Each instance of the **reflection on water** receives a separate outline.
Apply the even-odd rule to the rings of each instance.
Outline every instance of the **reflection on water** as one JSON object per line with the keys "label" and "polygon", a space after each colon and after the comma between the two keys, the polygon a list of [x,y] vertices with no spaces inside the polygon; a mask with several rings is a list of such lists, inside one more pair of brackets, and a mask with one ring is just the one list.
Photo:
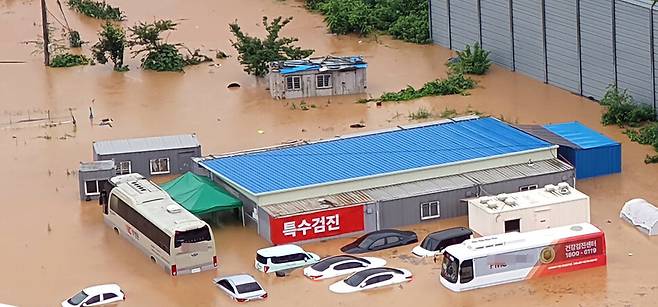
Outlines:
{"label": "reflection on water", "polygon": [[[306,112],[294,107],[300,100],[272,101],[264,83],[244,73],[229,42],[228,23],[236,19],[247,32],[261,34],[260,15],[295,17],[284,33],[299,36],[301,46],[317,49],[317,54],[364,55],[368,61],[369,96],[373,97],[411,85],[418,87],[430,79],[446,76],[443,65],[451,52],[436,46],[419,46],[383,38],[327,35],[320,16],[304,12],[301,1],[235,0],[190,2],[170,0],[159,1],[157,6],[138,1],[113,1],[128,13],[127,25],[156,18],[184,19],[169,40],[182,42],[193,48],[224,50],[232,56],[211,66],[204,64],[186,69],[186,73],[155,73],[138,70],[139,61],[125,54],[132,71],[116,74],[108,64],[57,70],[43,68],[39,57],[31,55],[32,47],[19,42],[35,39],[40,31],[38,1],[0,1],[0,60],[28,60],[26,64],[0,65],[0,159],[4,176],[0,176],[2,252],[4,278],[0,278],[0,302],[25,306],[52,306],[90,284],[118,282],[128,294],[124,306],[225,306],[231,302],[210,283],[213,276],[246,272],[254,275],[271,294],[266,301],[252,303],[271,306],[353,306],[366,304],[388,306],[475,306],[544,305],[587,306],[618,305],[651,306],[658,298],[658,277],[652,269],[658,244],[618,220],[618,211],[625,200],[639,196],[658,203],[657,166],[645,166],[642,161],[649,148],[630,143],[619,129],[599,125],[600,108],[594,103],[519,75],[496,68],[480,81],[480,87],[467,96],[436,97],[378,107],[353,103],[358,97],[311,98],[304,101],[317,107]],[[469,108],[514,122],[539,123],[578,120],[624,143],[624,174],[579,182],[578,187],[592,196],[592,221],[607,232],[609,267],[458,294],[446,290],[438,283],[439,265],[430,260],[410,256],[411,245],[373,254],[387,258],[390,265],[411,269],[415,276],[412,283],[371,292],[338,296],[326,289],[334,280],[309,282],[298,269],[285,279],[257,273],[253,267],[255,250],[267,246],[252,227],[243,228],[238,219],[221,219],[214,227],[219,263],[219,270],[171,278],[139,251],[104,225],[97,202],[78,201],[77,163],[91,159],[91,141],[196,132],[206,154],[273,145],[292,140],[328,138],[357,131],[348,126],[362,122],[370,131],[409,123],[408,114],[422,106],[437,114],[451,107],[461,112]],[[74,14],[65,8],[70,25],[93,43],[100,22]],[[322,256],[334,255],[351,237],[308,244],[305,248]],[[467,224],[464,218],[409,227],[421,237],[438,229]],[[15,123],[23,119],[44,116],[48,110],[53,118],[67,119],[72,113],[77,122],[52,125]],[[112,119],[112,126],[98,125],[100,119]],[[226,88],[233,81],[242,85],[238,90]],[[89,120],[89,107],[94,113],[93,126]],[[56,1],[48,0],[49,7],[56,7]]]}

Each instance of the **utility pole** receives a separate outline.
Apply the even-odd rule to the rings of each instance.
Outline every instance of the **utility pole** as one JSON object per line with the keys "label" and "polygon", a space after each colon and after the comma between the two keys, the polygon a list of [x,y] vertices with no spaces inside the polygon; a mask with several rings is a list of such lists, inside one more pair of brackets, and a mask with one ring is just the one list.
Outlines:
{"label": "utility pole", "polygon": [[49,66],[50,62],[49,43],[49,38],[47,18],[47,14],[46,9],[47,11],[45,0],[41,0],[41,7],[43,38],[44,60],[44,62],[45,66]]}

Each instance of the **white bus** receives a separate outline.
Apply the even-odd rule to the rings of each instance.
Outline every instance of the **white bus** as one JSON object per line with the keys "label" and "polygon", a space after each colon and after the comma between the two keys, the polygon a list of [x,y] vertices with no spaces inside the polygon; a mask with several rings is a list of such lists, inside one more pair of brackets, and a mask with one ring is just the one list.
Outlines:
{"label": "white bus", "polygon": [[174,202],[166,192],[152,182],[145,179],[140,174],[128,174],[114,177],[110,181],[114,186],[103,208],[105,222],[139,248],[155,263],[163,267],[165,271],[174,276],[213,269],[217,267],[217,260],[213,235],[209,225],[192,214]]}
{"label": "white bus", "polygon": [[596,227],[587,223],[566,226],[521,233],[516,232],[490,236],[467,240],[460,244],[449,246],[445,249],[440,278],[441,283],[449,289],[456,292],[524,280],[531,278],[567,272],[606,265],[607,259],[604,233]]}

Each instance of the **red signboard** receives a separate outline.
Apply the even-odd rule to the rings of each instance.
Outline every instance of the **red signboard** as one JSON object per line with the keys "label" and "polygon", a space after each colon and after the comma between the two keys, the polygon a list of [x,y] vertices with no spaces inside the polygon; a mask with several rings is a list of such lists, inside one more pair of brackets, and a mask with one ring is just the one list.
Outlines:
{"label": "red signboard", "polygon": [[364,230],[364,210],[363,205],[328,210],[293,216],[278,218],[270,217],[270,232],[272,244],[282,244],[300,241],[334,236]]}

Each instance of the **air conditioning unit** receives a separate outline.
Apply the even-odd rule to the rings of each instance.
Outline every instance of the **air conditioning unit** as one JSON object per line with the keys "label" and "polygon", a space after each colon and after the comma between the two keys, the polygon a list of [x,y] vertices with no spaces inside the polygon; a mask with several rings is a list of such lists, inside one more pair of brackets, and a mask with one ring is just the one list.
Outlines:
{"label": "air conditioning unit", "polygon": [[547,192],[551,192],[556,191],[556,186],[551,184],[549,184],[545,186],[544,189]]}
{"label": "air conditioning unit", "polygon": [[500,194],[499,193],[496,197],[497,200],[502,201],[506,201],[504,200],[508,198],[508,195],[504,193]]}
{"label": "air conditioning unit", "polygon": [[517,203],[515,199],[511,197],[509,197],[504,201],[506,205],[511,206],[512,206],[512,207],[517,205]]}

